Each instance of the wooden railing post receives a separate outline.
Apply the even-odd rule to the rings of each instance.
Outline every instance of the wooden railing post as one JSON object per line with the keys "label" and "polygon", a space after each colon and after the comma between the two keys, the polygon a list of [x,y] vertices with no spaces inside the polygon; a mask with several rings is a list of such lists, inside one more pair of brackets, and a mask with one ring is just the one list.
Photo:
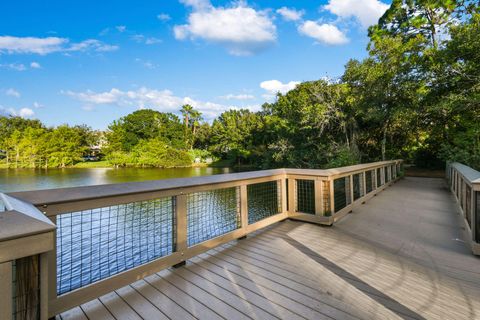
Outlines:
{"label": "wooden railing post", "polygon": [[279,186],[280,187],[276,189],[279,190],[281,199],[281,211],[282,213],[286,213],[288,211],[287,206],[288,208],[287,189],[287,180],[288,179],[284,178],[278,181]]}
{"label": "wooden railing post", "polygon": [[0,263],[0,319],[8,320],[12,319],[12,298],[13,300],[12,291],[13,293],[12,286],[12,261],[8,261],[6,262]]}
{"label": "wooden railing post", "polygon": [[293,214],[294,213],[297,211],[296,196],[296,183],[295,179],[291,178],[289,178],[288,181],[288,204],[289,212]]}
{"label": "wooden railing post", "polygon": [[317,177],[314,181],[315,199],[315,214],[318,215],[322,216],[324,215],[323,206],[323,193],[322,182],[323,181],[318,178]]}
{"label": "wooden railing post", "polygon": [[350,202],[349,204],[347,200],[347,205],[351,205],[355,201],[354,198],[354,189],[353,174],[347,177],[349,180],[349,186],[350,198]]}
{"label": "wooden railing post", "polygon": [[334,200],[335,202],[334,195],[334,180],[332,179],[329,180],[330,196],[330,211],[332,216],[335,212],[335,207]]}
{"label": "wooden railing post", "polygon": [[244,231],[244,236],[243,234],[242,238],[245,238],[247,233],[248,219],[248,194],[247,185],[241,185],[240,188],[240,211],[241,223],[241,227]]}
{"label": "wooden railing post", "polygon": [[176,223],[175,241],[175,251],[179,253],[181,257],[181,261],[173,267],[179,267],[186,264],[184,257],[185,252],[188,247],[187,232],[187,227],[188,223],[187,218],[187,194],[181,194],[176,196],[176,206],[175,219]]}
{"label": "wooden railing post", "polygon": [[[46,289],[48,293],[47,297],[49,306],[52,302],[56,300],[57,296],[57,254],[56,247],[57,249],[56,238],[57,238],[56,233],[58,231],[54,230],[53,245],[55,249],[46,253],[46,259],[49,261],[46,263],[47,269],[47,282]],[[57,225],[57,216],[48,217],[53,224]],[[55,314],[49,314],[49,316],[55,316]],[[49,310],[54,309],[49,307]]]}
{"label": "wooden railing post", "polygon": [[363,192],[362,197],[367,195],[366,180],[366,176],[368,171],[363,171],[362,175],[363,177],[362,182],[363,188]]}

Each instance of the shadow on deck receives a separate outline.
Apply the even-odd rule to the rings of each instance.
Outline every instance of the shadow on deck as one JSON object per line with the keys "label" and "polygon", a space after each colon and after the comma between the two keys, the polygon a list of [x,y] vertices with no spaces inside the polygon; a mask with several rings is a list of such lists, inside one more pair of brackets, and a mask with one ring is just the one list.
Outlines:
{"label": "shadow on deck", "polygon": [[289,221],[279,223],[249,236],[244,240],[228,243],[189,260],[185,267],[165,270],[61,314],[56,318],[69,319],[231,319],[471,319],[480,318],[480,259],[472,255],[463,241],[462,219],[457,211],[453,197],[446,188],[444,180],[423,178],[405,178],[384,191],[330,228],[301,222]]}

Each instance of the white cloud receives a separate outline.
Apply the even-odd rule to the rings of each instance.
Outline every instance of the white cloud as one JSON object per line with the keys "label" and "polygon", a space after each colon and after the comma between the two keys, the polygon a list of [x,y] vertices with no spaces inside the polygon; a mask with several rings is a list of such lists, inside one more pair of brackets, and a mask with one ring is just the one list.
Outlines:
{"label": "white cloud", "polygon": [[5,94],[8,96],[10,96],[18,98],[21,96],[20,92],[19,92],[13,88],[8,88],[10,89],[5,90]]}
{"label": "white cloud", "polygon": [[34,69],[40,69],[41,67],[41,65],[37,62],[31,62],[30,65],[31,68]]}
{"label": "white cloud", "polygon": [[0,52],[15,53],[33,53],[43,55],[54,52],[61,51],[63,46],[68,42],[68,39],[55,37],[38,38],[34,37],[22,37],[4,36],[0,36]]}
{"label": "white cloud", "polygon": [[321,43],[332,45],[339,45],[347,43],[349,40],[345,34],[341,31],[334,25],[330,24],[319,24],[313,21],[307,20],[302,24],[298,27],[298,31],[302,34],[312,38]]}
{"label": "white cloud", "polygon": [[78,43],[74,43],[70,44],[68,38],[49,37],[43,38],[27,37],[0,36],[0,53],[17,54],[37,54],[44,55],[56,52],[61,52],[82,51],[91,50],[99,52],[118,50],[118,47],[104,43],[95,39],[88,39]]}
{"label": "white cloud", "polygon": [[276,39],[276,27],[266,11],[258,11],[247,6],[242,2],[235,3],[233,7],[213,7],[209,1],[193,0],[184,0],[180,2],[193,8],[193,12],[189,15],[187,24],[174,26],[174,32],[175,38],[179,40],[192,39],[192,40],[199,39],[222,45],[227,48],[229,53],[235,55],[251,55],[260,52],[275,43]]}
{"label": "white cloud", "polygon": [[25,71],[27,69],[25,65],[24,64],[14,63],[11,63],[7,64],[0,64],[0,68],[8,69],[18,71]]}
{"label": "white cloud", "polygon": [[250,100],[255,99],[255,96],[247,94],[229,94],[224,96],[218,97],[225,100]]}
{"label": "white cloud", "polygon": [[301,82],[297,81],[291,81],[287,83],[282,83],[281,81],[277,80],[267,80],[269,81],[264,81],[260,83],[260,87],[268,92],[268,94],[273,95],[277,95],[275,94],[280,93],[284,94],[293,89]]}
{"label": "white cloud", "polygon": [[[222,112],[233,108],[238,109],[238,107],[233,105],[225,105],[212,102],[196,100],[188,96],[182,97],[174,95],[172,91],[168,90],[161,90],[151,89],[144,87],[134,90],[124,91],[113,87],[110,91],[100,92],[96,92],[89,90],[84,92],[62,91],[62,93],[80,101],[86,103],[83,107],[91,110],[94,105],[111,105],[123,107],[150,108],[165,112],[172,112],[177,113],[182,105],[189,104],[198,109],[203,115],[206,120],[211,120],[216,117]],[[259,106],[247,106],[244,108],[249,108],[253,109]]]}
{"label": "white cloud", "polygon": [[18,115],[23,118],[29,118],[33,117],[35,113],[32,109],[28,108],[22,108],[18,111]]}
{"label": "white cloud", "polygon": [[153,44],[162,43],[162,40],[158,38],[152,37],[148,37],[147,39],[146,37],[145,44],[149,45]]}
{"label": "white cloud", "polygon": [[136,58],[135,61],[136,62],[140,64],[144,67],[150,69],[155,69],[159,66],[158,65],[152,62],[147,60],[148,61],[143,60],[139,58]]}
{"label": "white cloud", "polygon": [[90,51],[103,52],[114,51],[118,49],[118,46],[106,44],[98,40],[94,39],[88,39],[81,42],[73,44],[68,48],[64,50],[67,51]]}
{"label": "white cloud", "polygon": [[281,15],[284,20],[289,21],[296,21],[301,20],[303,15],[305,14],[304,10],[298,10],[290,8],[284,7],[283,7],[275,11]]}
{"label": "white cloud", "polygon": [[389,7],[389,5],[377,0],[364,0],[360,1],[356,0],[329,0],[328,4],[323,8],[338,16],[342,18],[350,18],[352,17],[357,19],[364,28],[377,23],[379,18],[382,16]]}
{"label": "white cloud", "polygon": [[117,26],[115,27],[118,31],[122,33],[126,31],[126,26],[122,25]]}
{"label": "white cloud", "polygon": [[164,22],[170,20],[171,18],[168,14],[164,13],[159,14],[157,15],[157,19]]}
{"label": "white cloud", "polygon": [[143,44],[149,45],[161,43],[163,42],[161,39],[153,37],[147,37],[142,34],[134,34],[136,35],[132,35],[130,38],[136,42],[141,43],[145,43]]}
{"label": "white cloud", "polygon": [[180,2],[187,6],[189,6],[195,9],[196,10],[205,10],[211,8],[212,6],[209,0],[180,0]]}
{"label": "white cloud", "polygon": [[43,106],[43,105],[35,101],[33,104],[33,107],[36,108],[42,108]]}
{"label": "white cloud", "polygon": [[19,116],[23,118],[32,118],[35,114],[35,113],[32,109],[28,108],[22,108],[18,110],[17,110],[13,108],[8,108],[1,105],[0,106],[0,116]]}

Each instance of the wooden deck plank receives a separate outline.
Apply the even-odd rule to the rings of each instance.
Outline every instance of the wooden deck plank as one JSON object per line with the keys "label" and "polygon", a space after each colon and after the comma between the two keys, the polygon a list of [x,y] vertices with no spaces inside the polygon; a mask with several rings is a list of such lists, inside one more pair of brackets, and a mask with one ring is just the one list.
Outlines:
{"label": "wooden deck plank", "polygon": [[[286,272],[281,275],[257,267],[254,260],[245,263],[226,254],[213,254],[207,259],[220,266],[228,269],[236,274],[253,280],[257,285],[261,285],[277,292],[287,297],[292,300],[302,304],[321,314],[324,317],[329,317],[341,319],[346,319],[353,318],[353,314],[349,314],[348,309],[340,300],[333,299],[329,295],[330,291],[324,293],[318,290],[315,290],[304,284],[291,281],[286,277]],[[384,319],[395,317],[386,310],[377,311],[380,307],[376,306],[376,313]],[[364,316],[373,317],[367,310],[363,310]],[[358,314],[362,307],[358,307],[356,313]]]}
{"label": "wooden deck plank", "polygon": [[[364,261],[355,257],[351,259],[354,261],[343,262],[343,265],[353,273],[357,274],[362,277],[365,281],[373,283],[384,293],[396,293],[413,303],[417,304],[421,301],[424,304],[416,306],[420,309],[430,308],[433,291],[435,299],[443,301],[437,308],[448,309],[448,312],[453,313],[463,308],[468,309],[470,308],[457,284],[452,280],[438,272],[434,269],[430,270],[405,260],[399,260],[398,257],[387,254],[381,254],[378,252],[376,260],[376,267],[372,268],[369,261]],[[320,246],[321,241],[305,236],[306,230],[298,231],[296,236],[303,243],[313,248],[324,256],[327,254],[324,249],[324,246]],[[391,268],[392,261],[398,263],[397,270]],[[437,310],[437,316],[441,316],[445,310]],[[331,260],[335,261],[336,255],[332,255]],[[416,292],[413,297],[410,292]],[[464,314],[460,310],[460,316]]]}
{"label": "wooden deck plank", "polygon": [[202,319],[223,319],[217,313],[201,302],[197,300],[188,293],[190,292],[185,292],[171,282],[166,280],[163,276],[170,274],[167,270],[164,270],[159,273],[151,276],[146,279],[150,284],[160,290],[165,294],[186,310],[191,313],[194,317]]}
{"label": "wooden deck plank", "polygon": [[98,299],[96,299],[81,305],[81,308],[85,314],[88,318],[89,319],[116,320],[113,316]]}
{"label": "wooden deck plank", "polygon": [[228,278],[237,285],[247,288],[263,296],[271,301],[281,305],[302,317],[309,319],[331,319],[330,317],[314,309],[315,306],[303,301],[308,298],[306,296],[302,296],[303,299],[299,299],[288,295],[294,292],[288,291],[286,287],[276,285],[272,285],[266,281],[252,274],[249,274],[234,265],[228,264],[212,256],[207,256],[207,258],[201,255],[199,258],[206,258],[202,260],[198,260],[198,264],[199,264],[220,275],[223,275]]}
{"label": "wooden deck plank", "polygon": [[134,289],[130,286],[126,286],[115,291],[133,310],[134,310],[144,319],[149,319],[168,320],[168,318],[156,307]]}
{"label": "wooden deck plank", "polygon": [[198,275],[210,281],[215,283],[236,295],[240,298],[244,299],[253,305],[255,305],[269,313],[281,319],[286,319],[299,320],[303,318],[284,307],[280,304],[277,304],[269,300],[262,295],[241,286],[240,286],[233,282],[228,277],[219,275],[212,271],[207,267],[201,266],[195,258],[191,260],[192,265],[187,267],[189,271]]}
{"label": "wooden deck plank", "polygon": [[213,282],[211,282],[191,271],[196,266],[190,266],[174,270],[175,274],[190,282],[216,297],[234,308],[247,315],[248,317],[256,319],[266,319],[273,320],[278,318],[253,304],[253,303],[234,294]]}
{"label": "wooden deck plank", "polygon": [[176,287],[189,295],[196,300],[200,302],[216,313],[222,317],[226,319],[244,320],[249,318],[247,315],[242,313],[211,294],[192,283],[180,277],[173,272],[169,270],[164,270],[167,271],[162,274],[162,278],[176,286]]}
{"label": "wooden deck plank", "polygon": [[123,299],[114,292],[110,293],[100,297],[99,299],[105,306],[114,317],[119,320],[140,320],[141,318]]}
{"label": "wooden deck plank", "polygon": [[[290,250],[281,250],[273,252],[265,250],[265,245],[263,244],[264,248],[254,248],[258,250],[254,252],[263,255],[263,260],[269,262],[274,265],[281,265],[289,271],[303,278],[310,284],[318,283],[318,277],[315,278],[319,271],[311,266],[311,259],[296,255],[292,255]],[[396,308],[394,301],[383,294],[379,294],[377,290],[373,290],[369,286],[364,284],[353,277],[350,277],[346,272],[333,270],[334,273],[345,278],[349,278],[350,282],[355,282],[355,287],[368,294],[375,297],[384,305],[390,309],[395,310],[402,314],[405,317],[415,318],[416,314],[407,310]],[[250,244],[249,249],[253,250],[254,246]],[[297,268],[302,264],[302,269]],[[315,287],[321,288],[320,284]],[[267,249],[272,251],[272,248]],[[271,258],[272,255],[275,259]]]}
{"label": "wooden deck plank", "polygon": [[88,320],[88,318],[80,307],[77,307],[73,308],[60,314],[60,318],[63,320]]}
{"label": "wooden deck plank", "polygon": [[[149,278],[144,279],[136,282],[131,285],[131,286],[158,308],[170,319],[178,319],[193,320],[196,318],[192,314],[188,312],[173,300],[164,294],[168,289],[162,290],[155,287],[155,284],[151,284],[145,280]],[[181,296],[177,297],[180,301]]]}

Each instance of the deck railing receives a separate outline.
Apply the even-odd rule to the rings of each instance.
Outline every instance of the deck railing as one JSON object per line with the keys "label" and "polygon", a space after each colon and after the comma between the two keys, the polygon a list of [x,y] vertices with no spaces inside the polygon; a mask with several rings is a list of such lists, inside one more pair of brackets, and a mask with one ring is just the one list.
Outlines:
{"label": "deck railing", "polygon": [[45,319],[171,266],[180,265],[190,258],[226,242],[243,237],[259,229],[288,218],[330,225],[397,180],[403,173],[402,160],[394,160],[326,170],[281,169],[177,179],[10,193],[1,195],[7,211],[0,213],[0,319]]}
{"label": "deck railing", "polygon": [[458,163],[448,163],[446,167],[446,176],[450,189],[455,197],[457,203],[465,222],[466,237],[469,241],[469,245],[473,253],[480,256],[480,172],[462,164]]}

